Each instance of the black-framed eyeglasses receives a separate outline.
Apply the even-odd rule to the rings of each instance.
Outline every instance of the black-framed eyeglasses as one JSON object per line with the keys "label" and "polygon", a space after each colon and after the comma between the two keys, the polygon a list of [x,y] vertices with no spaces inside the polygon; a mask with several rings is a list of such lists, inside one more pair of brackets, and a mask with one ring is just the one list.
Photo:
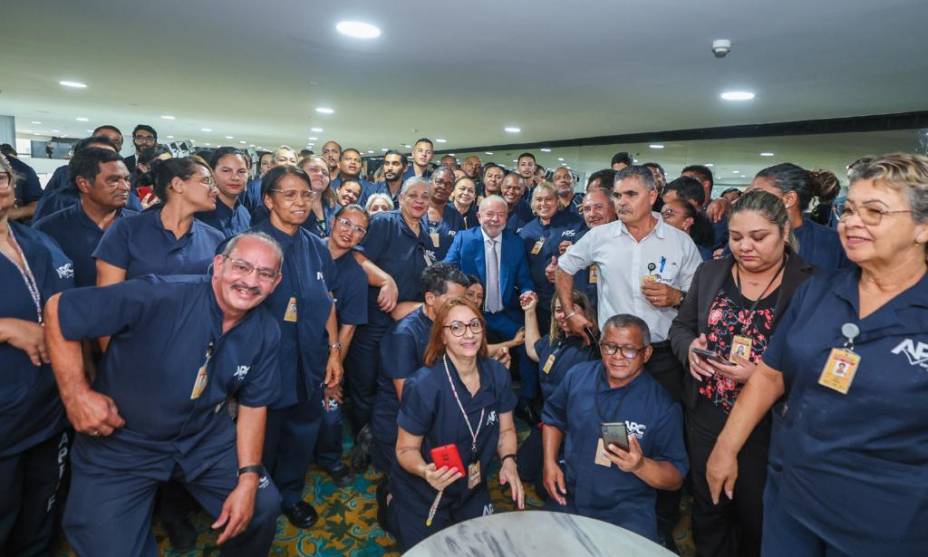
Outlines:
{"label": "black-framed eyeglasses", "polygon": [[602,353],[611,356],[615,355],[616,353],[620,353],[622,357],[629,360],[634,359],[643,351],[645,347],[626,346],[622,346],[609,342],[600,342],[600,348]]}
{"label": "black-framed eyeglasses", "polygon": [[138,135],[133,138],[136,142],[156,143],[156,139],[154,136],[148,135]]}
{"label": "black-framed eyeglasses", "polygon": [[228,261],[231,270],[235,275],[247,276],[256,271],[258,279],[264,282],[271,282],[277,279],[280,274],[279,270],[262,267],[256,267],[252,264],[243,260],[224,256],[224,260]]}
{"label": "black-framed eyeglasses", "polygon": [[353,233],[359,233],[362,235],[366,235],[367,230],[363,227],[353,224],[349,218],[341,217],[336,219],[336,223],[341,226],[349,228]]}
{"label": "black-framed eyeglasses", "polygon": [[275,193],[279,193],[284,200],[290,203],[295,202],[298,198],[304,201],[311,201],[314,196],[314,192],[307,190],[283,190],[275,188],[268,190]]}
{"label": "black-framed eyeglasses", "polygon": [[913,210],[885,210],[881,208],[865,205],[857,207],[847,201],[838,213],[836,210],[839,222],[844,222],[848,218],[854,215],[858,216],[863,224],[870,226],[876,226],[880,225],[884,216],[894,214],[901,214],[905,213],[912,214]]}
{"label": "black-framed eyeglasses", "polygon": [[475,318],[470,321],[471,322],[466,323],[459,321],[453,321],[448,325],[443,327],[449,329],[452,335],[456,337],[462,337],[468,328],[472,334],[477,335],[481,334],[483,331],[483,325],[480,320]]}

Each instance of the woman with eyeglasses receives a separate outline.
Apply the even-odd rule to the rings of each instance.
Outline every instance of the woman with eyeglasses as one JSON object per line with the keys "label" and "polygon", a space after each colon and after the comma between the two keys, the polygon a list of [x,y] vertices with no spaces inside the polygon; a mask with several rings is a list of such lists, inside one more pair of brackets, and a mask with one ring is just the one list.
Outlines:
{"label": "woman with eyeglasses", "polygon": [[911,556],[928,554],[928,370],[928,271],[925,258],[928,241],[928,156],[892,153],[856,165],[837,229],[852,267],[814,276],[797,290],[767,349],[736,402],[708,460],[707,477],[712,500],[736,497],[741,484],[739,457],[753,431],[775,405],[767,481],[764,495],[762,555],[876,555]]}
{"label": "woman with eyeglasses", "polygon": [[835,175],[827,171],[808,171],[792,163],[783,163],[761,170],[755,177],[747,191],[759,189],[770,192],[783,200],[788,212],[792,232],[798,241],[796,252],[807,262],[824,271],[830,271],[850,265],[835,230],[816,222],[805,215],[813,198],[826,199],[831,195],[834,188]]}
{"label": "woman with eyeglasses", "polygon": [[[562,380],[567,371],[575,365],[595,359],[598,349],[595,331],[591,329],[594,339],[576,335],[567,326],[564,312],[559,299],[553,296],[551,303],[551,321],[549,329],[543,336],[538,323],[537,313],[538,297],[533,293],[520,302],[525,315],[525,349],[528,357],[537,364],[538,382],[541,389],[542,403],[550,397]],[[537,482],[536,489],[540,495],[545,496],[542,481],[542,456],[541,429],[540,425],[532,428],[529,435],[519,448],[519,472],[524,481]],[[571,297],[575,309],[580,312],[592,323],[597,323],[595,310],[586,295],[575,289]]]}
{"label": "woman with eyeglasses", "polygon": [[664,222],[689,234],[705,262],[712,259],[712,251],[711,247],[714,236],[712,224],[704,214],[697,209],[690,203],[677,198],[663,202],[660,212]]}
{"label": "woman with eyeglasses", "polygon": [[214,211],[218,195],[210,166],[199,157],[180,158],[154,161],[150,172],[154,178],[154,193],[162,201],[161,205],[140,214],[117,220],[102,237],[93,254],[96,261],[98,286],[113,284],[145,274],[169,275],[178,274],[206,274],[218,247],[224,238],[221,232],[194,217],[197,212]]}
{"label": "woman with eyeglasses", "polygon": [[[501,460],[499,483],[509,488],[511,497],[519,509],[524,508],[524,494],[516,464],[517,437],[512,411],[516,404],[507,370],[487,355],[484,318],[481,311],[464,298],[451,298],[438,309],[425,354],[426,367],[421,368],[406,381],[398,420],[397,461],[390,475],[390,491],[393,496],[388,508],[388,522],[402,549],[406,550],[435,532],[462,521],[494,513],[487,486],[489,469],[495,453]],[[437,456],[453,454],[459,456],[464,471],[433,461],[433,452]]]}
{"label": "woman with eyeglasses", "polygon": [[314,197],[309,176],[296,166],[275,166],[262,178],[262,196],[270,217],[253,229],[267,234],[279,243],[284,253],[281,282],[263,304],[277,320],[281,331],[279,359],[282,396],[269,408],[263,460],[281,495],[283,513],[295,528],[309,528],[319,519],[315,509],[303,499],[305,476],[312,458],[322,420],[324,390],[339,387],[342,376],[342,359],[335,308],[331,295],[336,275],[336,268],[325,241],[304,229],[303,225],[310,213]]}
{"label": "woman with eyeglasses", "polygon": [[732,206],[728,220],[730,257],[705,262],[696,271],[687,296],[670,328],[670,341],[676,355],[690,371],[684,379],[684,400],[694,502],[692,514],[694,540],[698,555],[732,557],[760,555],[763,497],[771,423],[768,415],[749,438],[739,457],[741,475],[735,497],[715,504],[711,499],[705,473],[709,454],[745,384],[756,370],[772,335],[787,309],[797,287],[811,276],[814,268],[794,253],[790,246],[790,222],[786,207],[776,195],[760,190],[753,190],[741,196]]}
{"label": "woman with eyeglasses", "polygon": [[0,289],[0,368],[4,377],[0,386],[0,534],[0,555],[46,555],[53,537],[55,516],[62,501],[54,498],[59,486],[59,467],[68,464],[58,452],[63,450],[66,457],[69,447],[66,418],[58,393],[43,333],[43,311],[45,303],[53,294],[73,286],[73,267],[49,236],[9,219],[16,200],[15,189],[18,177],[6,158],[0,154]]}

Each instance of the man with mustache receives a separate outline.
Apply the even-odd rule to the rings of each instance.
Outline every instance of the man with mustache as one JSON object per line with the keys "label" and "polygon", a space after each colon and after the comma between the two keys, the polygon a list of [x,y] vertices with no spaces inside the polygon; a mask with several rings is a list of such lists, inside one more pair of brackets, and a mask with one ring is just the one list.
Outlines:
{"label": "man with mustache", "polygon": [[[619,221],[593,228],[559,257],[555,280],[557,292],[572,331],[580,335],[591,324],[573,305],[571,293],[574,287],[574,275],[594,263],[598,269],[598,314],[601,331],[608,317],[619,314],[629,314],[642,318],[651,331],[653,353],[644,368],[677,401],[681,400],[684,369],[673,354],[668,338],[669,329],[702,258],[695,244],[688,234],[663,222],[661,215],[651,209],[657,197],[656,183],[650,170],[647,166],[632,165],[616,173],[612,195]],[[657,510],[660,537],[669,548],[673,546],[672,530],[679,507],[679,491],[659,493]]]}
{"label": "man with mustache", "polygon": [[34,224],[35,228],[51,236],[74,264],[76,286],[82,287],[96,285],[96,265],[92,254],[104,232],[119,218],[136,214],[133,210],[125,208],[130,194],[130,174],[120,155],[108,149],[90,148],[75,152],[69,163],[69,171],[80,194],[78,203],[43,218]]}
{"label": "man with mustache", "polygon": [[376,193],[381,193],[389,195],[393,201],[394,207],[399,207],[399,196],[408,164],[407,156],[395,150],[389,150],[384,155],[383,171],[384,181],[374,183],[369,189],[362,192],[362,198],[358,201],[362,206],[366,205],[367,198]]}
{"label": "man with mustache", "polygon": [[[274,317],[259,306],[281,281],[282,252],[278,244],[265,234],[247,233],[235,237],[213,261],[213,275],[161,277],[150,275],[106,287],[81,288],[50,298],[46,308],[47,344],[58,387],[69,419],[78,434],[72,450],[72,481],[62,526],[71,547],[78,555],[156,555],[158,550],[150,525],[154,496],[159,484],[172,478],[180,482],[214,518],[222,555],[267,555],[273,540],[281,498],[261,466],[267,407],[280,395],[277,357],[280,332]],[[86,378],[79,340],[112,336],[93,383]],[[238,400],[238,420],[234,423],[225,405],[232,396]]]}

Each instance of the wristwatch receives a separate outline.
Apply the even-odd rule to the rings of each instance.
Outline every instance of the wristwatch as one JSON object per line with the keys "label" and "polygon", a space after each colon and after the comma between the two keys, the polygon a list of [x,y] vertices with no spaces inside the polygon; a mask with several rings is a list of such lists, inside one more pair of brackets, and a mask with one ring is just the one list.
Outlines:
{"label": "wristwatch", "polygon": [[264,469],[263,465],[251,465],[238,468],[238,476],[249,473],[255,473],[260,477],[264,475]]}
{"label": "wristwatch", "polygon": [[687,291],[683,290],[680,290],[680,298],[678,303],[674,306],[672,307],[677,308],[678,308],[682,306],[687,295]]}
{"label": "wristwatch", "polygon": [[341,352],[342,348],[342,344],[340,342],[336,342],[329,345],[330,351],[336,351]]}

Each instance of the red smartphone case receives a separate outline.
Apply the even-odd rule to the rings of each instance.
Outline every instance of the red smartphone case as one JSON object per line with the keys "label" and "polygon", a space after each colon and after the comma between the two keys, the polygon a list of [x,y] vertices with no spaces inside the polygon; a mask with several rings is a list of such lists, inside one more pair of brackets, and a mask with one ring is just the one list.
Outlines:
{"label": "red smartphone case", "polygon": [[430,452],[431,458],[437,469],[444,467],[455,469],[463,476],[467,474],[456,445],[450,444],[439,447],[432,448]]}

